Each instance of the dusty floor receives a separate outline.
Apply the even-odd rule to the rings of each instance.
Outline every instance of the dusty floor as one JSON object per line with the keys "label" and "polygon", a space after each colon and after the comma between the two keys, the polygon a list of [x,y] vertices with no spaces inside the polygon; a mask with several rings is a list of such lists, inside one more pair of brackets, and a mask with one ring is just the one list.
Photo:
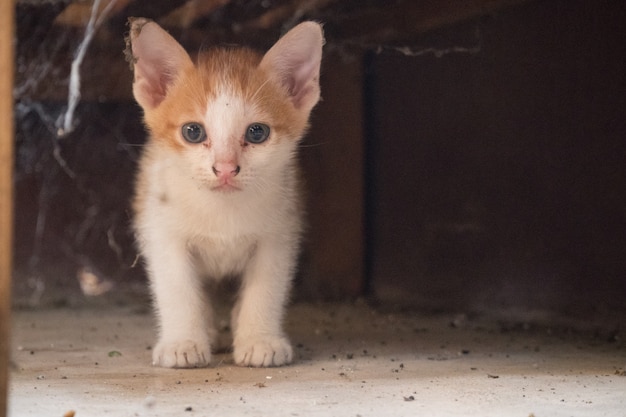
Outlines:
{"label": "dusty floor", "polygon": [[215,355],[215,365],[207,369],[185,370],[158,369],[150,366],[150,346],[154,339],[152,316],[145,312],[134,312],[128,308],[30,311],[19,311],[14,314],[13,343],[14,348],[9,411],[10,416],[62,416],[71,411],[77,416],[323,416],[537,416],[626,416],[626,341],[619,332],[589,326],[575,330],[566,326],[543,326],[531,322],[499,322],[485,318],[418,315],[406,313],[379,313],[364,305],[298,305],[291,307],[287,327],[296,351],[296,362],[287,368],[251,369],[234,367],[228,354]]}

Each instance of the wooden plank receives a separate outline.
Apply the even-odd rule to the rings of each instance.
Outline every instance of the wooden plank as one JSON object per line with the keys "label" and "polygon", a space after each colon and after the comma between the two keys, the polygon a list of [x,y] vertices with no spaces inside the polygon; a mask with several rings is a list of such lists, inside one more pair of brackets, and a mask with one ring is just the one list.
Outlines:
{"label": "wooden plank", "polygon": [[[92,13],[92,9],[95,2],[92,0],[87,2],[80,2],[69,4],[55,19],[53,24],[57,25],[76,27],[85,27]],[[114,2],[110,7],[109,16],[104,16],[104,20],[124,9],[133,0],[102,0],[99,5],[97,16],[102,16],[103,11],[108,8],[110,3]]]}
{"label": "wooden plank", "polygon": [[13,1],[5,0],[0,3],[0,416],[5,416],[7,412],[8,372],[10,337],[10,311],[11,301],[10,297],[12,262],[12,181],[13,159],[13,115],[12,110],[13,54],[14,5]]}
{"label": "wooden plank", "polygon": [[300,154],[304,170],[304,178],[309,194],[308,209],[309,229],[307,235],[302,293],[306,298],[340,299],[362,296],[365,288],[364,271],[364,184],[363,180],[364,160],[363,125],[363,72],[360,58],[345,62],[341,56],[332,53],[325,55],[321,75],[321,93],[323,99],[313,111],[311,130],[301,147]]}
{"label": "wooden plank", "polygon": [[[191,52],[199,50],[204,46],[226,44],[245,44],[263,49],[270,46],[280,33],[280,26],[304,4],[301,0],[284,1],[276,4],[262,15],[246,16],[240,7],[227,8],[228,0],[212,0],[199,3],[195,0],[154,1],[140,0],[117,0],[116,7],[125,6],[111,12],[110,20],[98,29],[81,68],[82,84],[82,100],[132,100],[130,83],[131,74],[121,52],[122,39],[127,29],[125,25],[128,15],[142,15],[159,20]],[[415,38],[418,34],[528,0],[453,0],[396,2],[388,7],[382,7],[378,1],[368,6],[354,1],[340,2],[336,0],[318,0],[306,6],[307,16],[324,22],[329,42],[355,44],[360,50]],[[87,17],[91,3],[70,3],[65,12],[57,17],[54,32],[42,32],[41,25],[47,19],[36,19],[37,31],[49,35],[41,42],[52,42],[63,28],[78,30],[83,26],[74,27],[70,23],[78,24]],[[30,98],[34,100],[66,100],[67,88],[62,76],[59,81],[52,80],[33,91]],[[57,52],[53,66],[60,69],[59,75],[69,70],[74,50]],[[203,24],[211,13],[221,8],[225,14],[210,25]],[[84,10],[82,19],[75,17],[66,22],[61,17],[76,9]],[[23,28],[20,38],[30,36],[29,28]],[[29,73],[20,73],[16,81],[18,85]],[[38,15],[34,11],[23,7],[23,14]],[[342,13],[336,13],[338,8],[343,9]]]}
{"label": "wooden plank", "polygon": [[122,33],[126,28],[128,17],[144,17],[158,21],[161,18],[167,15],[185,4],[188,0],[169,0],[165,1],[143,0],[133,0],[115,15],[111,17],[108,23],[114,32]]}
{"label": "wooden plank", "polygon": [[419,1],[399,2],[393,6],[383,7],[379,4],[371,6],[354,9],[348,14],[326,15],[326,22],[336,30],[335,36],[340,39],[362,45],[379,44],[390,42],[400,42],[425,32],[475,17],[496,11],[505,7],[524,2],[529,0],[443,0],[433,1],[423,0]]}
{"label": "wooden plank", "polygon": [[191,0],[172,12],[158,21],[158,23],[166,27],[171,27],[173,26],[185,29],[191,27],[196,21],[209,16],[215,11],[228,4],[231,0]]}

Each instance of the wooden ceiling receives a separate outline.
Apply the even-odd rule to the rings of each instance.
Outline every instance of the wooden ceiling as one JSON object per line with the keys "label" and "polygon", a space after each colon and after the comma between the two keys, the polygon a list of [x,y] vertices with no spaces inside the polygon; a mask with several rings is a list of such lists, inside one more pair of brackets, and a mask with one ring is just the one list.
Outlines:
{"label": "wooden ceiling", "polygon": [[163,26],[190,51],[196,51],[203,46],[225,44],[244,44],[263,49],[269,47],[281,34],[302,20],[315,20],[323,22],[328,45],[349,48],[365,49],[379,45],[403,42],[427,31],[487,13],[524,0],[16,0],[17,37],[16,66],[17,95],[24,94],[30,97],[60,99],[66,94],[66,81],[72,60],[93,14],[96,18],[96,30],[81,68],[88,85],[83,95],[88,98],[112,99],[128,98],[129,70],[122,57],[123,42],[128,16],[150,17]]}

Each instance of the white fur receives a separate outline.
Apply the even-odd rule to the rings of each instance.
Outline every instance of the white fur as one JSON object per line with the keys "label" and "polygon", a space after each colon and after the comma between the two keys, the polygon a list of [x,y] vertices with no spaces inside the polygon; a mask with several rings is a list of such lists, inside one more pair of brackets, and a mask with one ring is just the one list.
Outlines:
{"label": "white fur", "polygon": [[[222,97],[211,104],[211,111],[206,112],[204,126],[220,126],[207,131],[212,139],[211,147],[194,145],[180,155],[152,142],[142,167],[148,186],[145,208],[136,223],[148,269],[160,319],[160,340],[153,352],[153,363],[167,367],[205,366],[210,362],[211,346],[215,339],[210,308],[202,287],[201,276],[219,279],[228,275],[242,275],[242,287],[239,301],[232,319],[235,362],[242,365],[261,366],[279,366],[292,360],[291,346],[282,332],[282,316],[295,263],[301,229],[296,178],[293,159],[296,145],[295,141],[269,141],[265,144],[242,148],[237,141],[248,124],[254,121],[255,113],[242,111],[244,103],[233,97]],[[234,178],[241,187],[239,191],[215,191],[210,188],[215,179],[210,166],[227,151],[233,153],[241,167],[241,173]],[[218,111],[227,101],[232,111]]]}

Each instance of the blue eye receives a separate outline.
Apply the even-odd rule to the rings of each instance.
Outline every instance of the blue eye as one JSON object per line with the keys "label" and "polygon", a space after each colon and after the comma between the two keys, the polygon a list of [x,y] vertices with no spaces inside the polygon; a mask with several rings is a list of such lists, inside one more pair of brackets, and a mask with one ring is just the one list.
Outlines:
{"label": "blue eye", "polygon": [[258,144],[262,143],[268,139],[270,133],[270,129],[267,125],[260,123],[254,123],[249,125],[247,129],[245,134],[245,138],[246,142],[253,144]]}
{"label": "blue eye", "polygon": [[206,140],[206,135],[204,127],[200,124],[195,122],[190,122],[192,123],[187,123],[183,125],[181,131],[183,138],[187,141],[191,143],[200,143]]}

